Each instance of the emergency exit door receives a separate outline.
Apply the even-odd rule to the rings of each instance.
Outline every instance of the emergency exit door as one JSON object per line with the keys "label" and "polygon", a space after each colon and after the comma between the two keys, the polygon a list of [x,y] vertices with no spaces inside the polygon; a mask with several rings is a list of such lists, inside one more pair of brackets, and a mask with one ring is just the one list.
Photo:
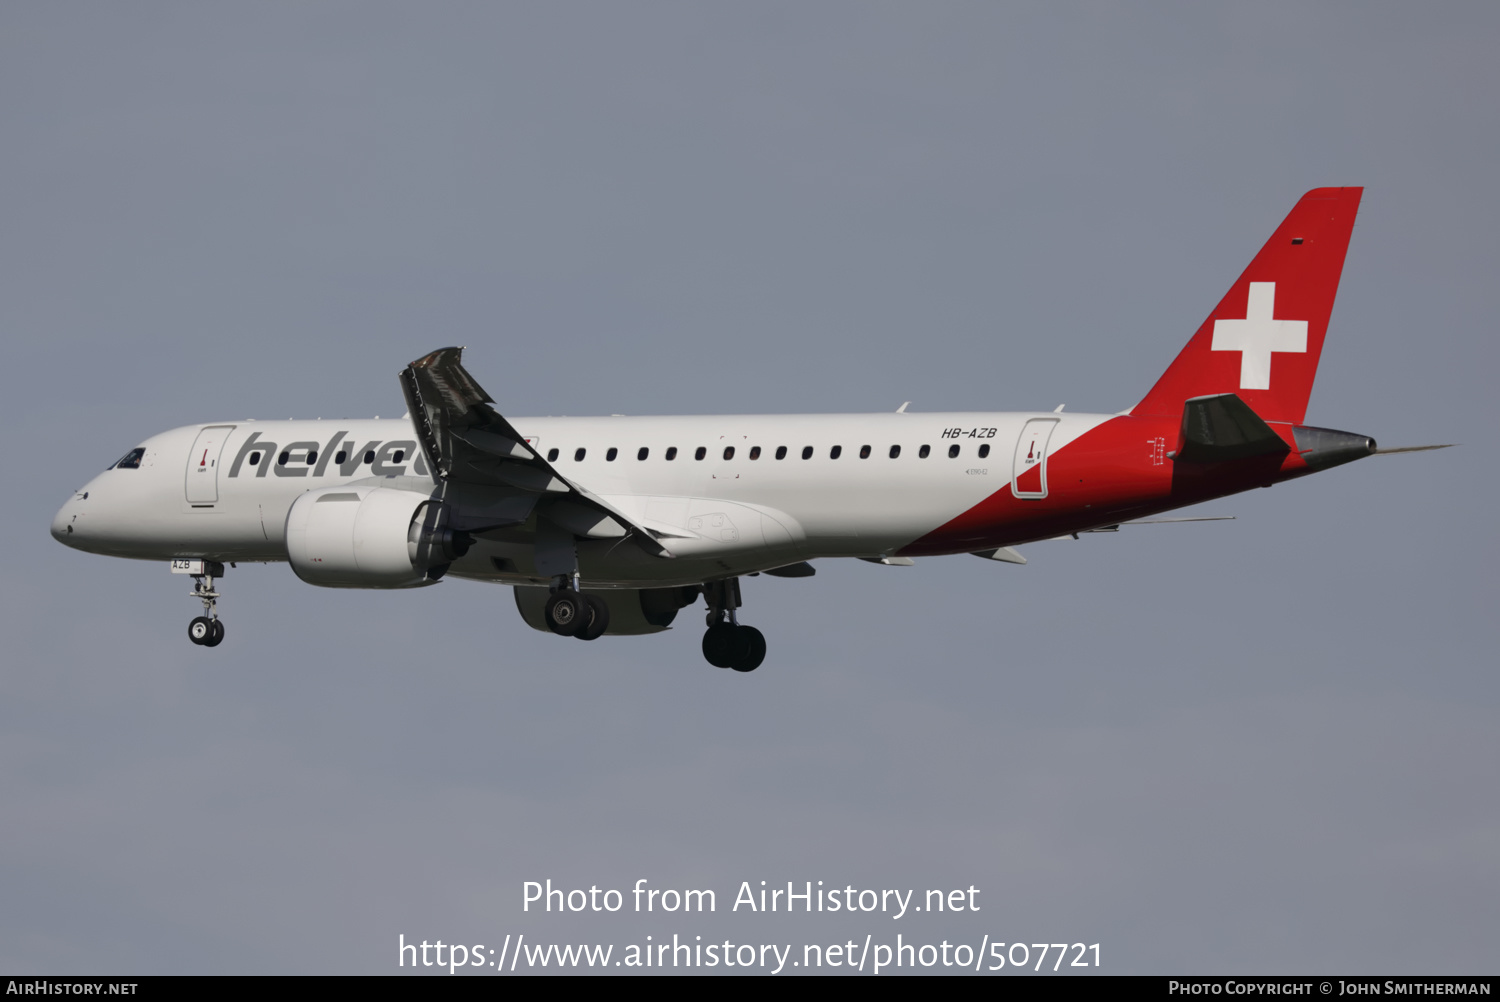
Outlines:
{"label": "emergency exit door", "polygon": [[1024,426],[1016,444],[1013,465],[1012,489],[1015,497],[1029,499],[1043,499],[1047,494],[1046,464],[1048,443],[1057,423],[1055,418],[1029,420]]}

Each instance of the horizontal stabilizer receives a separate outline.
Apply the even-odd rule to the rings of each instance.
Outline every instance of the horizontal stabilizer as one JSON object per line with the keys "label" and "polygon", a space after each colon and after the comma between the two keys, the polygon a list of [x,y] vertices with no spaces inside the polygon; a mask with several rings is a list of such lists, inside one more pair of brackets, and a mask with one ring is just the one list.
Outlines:
{"label": "horizontal stabilizer", "polygon": [[1134,520],[1121,524],[1130,525],[1157,524],[1227,520],[1235,520],[1237,516],[1197,516],[1195,517],[1176,517]]}
{"label": "horizontal stabilizer", "polygon": [[1134,520],[1122,523],[1109,524],[1081,530],[1061,536],[1049,538],[1053,540],[1078,540],[1081,534],[1118,532],[1122,525],[1131,526],[1137,525],[1211,521],[1236,520],[1237,516],[1191,516],[1187,517],[1176,517]]}
{"label": "horizontal stabilizer", "polygon": [[1184,405],[1179,447],[1172,456],[1173,460],[1197,463],[1227,462],[1265,455],[1284,454],[1290,451],[1289,446],[1242,400],[1232,392],[1188,399]]}

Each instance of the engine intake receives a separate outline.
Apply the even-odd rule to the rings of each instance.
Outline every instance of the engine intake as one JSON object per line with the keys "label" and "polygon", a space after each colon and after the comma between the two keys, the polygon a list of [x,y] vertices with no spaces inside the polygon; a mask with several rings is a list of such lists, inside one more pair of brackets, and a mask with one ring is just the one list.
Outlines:
{"label": "engine intake", "polygon": [[448,509],[440,502],[421,492],[381,487],[335,487],[306,492],[295,501],[288,512],[286,528],[287,553],[294,572],[306,583],[327,587],[370,588],[408,588],[430,584],[441,578],[453,561],[464,555],[474,540],[468,533],[447,527]]}

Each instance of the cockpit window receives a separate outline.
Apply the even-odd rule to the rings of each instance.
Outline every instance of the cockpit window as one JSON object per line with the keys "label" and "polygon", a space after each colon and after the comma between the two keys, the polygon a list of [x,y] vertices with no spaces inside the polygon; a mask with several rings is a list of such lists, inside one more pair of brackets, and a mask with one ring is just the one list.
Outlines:
{"label": "cockpit window", "polygon": [[114,469],[138,469],[145,452],[143,447],[137,447],[126,454],[109,468]]}

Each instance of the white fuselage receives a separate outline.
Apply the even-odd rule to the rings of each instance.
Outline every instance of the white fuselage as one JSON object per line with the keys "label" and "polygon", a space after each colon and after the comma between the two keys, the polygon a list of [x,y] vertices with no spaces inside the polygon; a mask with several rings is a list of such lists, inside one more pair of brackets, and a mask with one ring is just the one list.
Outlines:
{"label": "white fuselage", "polygon": [[[1047,422],[1049,456],[1109,418],[1105,415],[1008,413],[513,418],[514,426],[560,474],[655,533],[676,559],[662,561],[616,539],[581,540],[578,559],[584,579],[613,585],[690,582],[820,557],[890,555],[1006,487],[1016,472],[1018,441],[1030,422]],[[182,427],[146,439],[137,468],[107,470],[78,491],[54,519],[53,535],[76,549],[144,559],[203,558],[225,562],[287,560],[285,520],[292,503],[306,491],[381,479],[409,490],[436,487],[409,420],[243,421]],[[526,527],[483,533],[474,549],[454,564],[451,574],[517,582],[535,579]]]}

